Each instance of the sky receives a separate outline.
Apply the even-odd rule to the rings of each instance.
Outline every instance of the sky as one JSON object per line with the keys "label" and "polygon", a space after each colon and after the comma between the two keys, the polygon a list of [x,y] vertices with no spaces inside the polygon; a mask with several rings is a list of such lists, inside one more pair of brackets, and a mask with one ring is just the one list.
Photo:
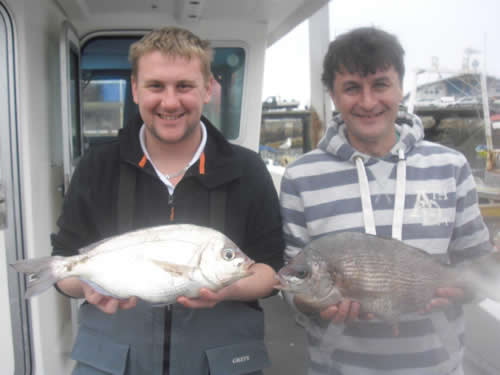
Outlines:
{"label": "sky", "polygon": [[[405,51],[406,76],[403,84],[405,93],[411,89],[417,68],[430,68],[437,59],[440,69],[461,70],[466,48],[473,48],[482,54],[471,55],[471,59],[482,60],[485,55],[486,73],[500,78],[500,0],[332,0],[329,5],[330,23],[330,40],[342,33],[359,26],[376,26],[394,34],[398,37]],[[301,105],[308,105],[310,100],[310,89],[308,24],[306,20],[267,50],[264,77],[263,100],[269,96],[278,95],[285,99],[295,99],[300,101]],[[419,83],[423,79],[432,80],[438,77],[419,77]]]}

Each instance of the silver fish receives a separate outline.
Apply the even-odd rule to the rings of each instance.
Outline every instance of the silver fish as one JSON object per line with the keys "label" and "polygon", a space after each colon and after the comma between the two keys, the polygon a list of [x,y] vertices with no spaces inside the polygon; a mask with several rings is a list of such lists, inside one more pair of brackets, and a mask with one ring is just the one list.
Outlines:
{"label": "silver fish", "polygon": [[338,303],[345,298],[360,302],[361,312],[376,314],[375,316],[396,326],[401,315],[421,311],[433,297],[436,289],[442,287],[460,287],[474,292],[483,298],[491,298],[500,302],[500,253],[496,252],[469,262],[464,262],[455,267],[442,264],[426,252],[394,239],[387,239],[361,233],[342,232],[328,235],[312,241],[284,267],[278,273],[279,284],[277,288],[294,294],[314,309],[320,310],[327,306]]}
{"label": "silver fish", "polygon": [[67,257],[53,256],[18,261],[12,265],[17,271],[28,274],[28,286],[24,296],[28,298],[40,294],[59,280],[74,276],[78,277],[105,294],[120,298],[126,298],[134,296],[155,304],[165,304],[174,303],[177,297],[181,295],[193,298],[198,296],[200,288],[205,287],[216,290],[251,274],[249,268],[254,262],[228,238],[223,234],[209,228],[186,224],[152,227],[131,232],[100,241],[81,249],[79,255]]}

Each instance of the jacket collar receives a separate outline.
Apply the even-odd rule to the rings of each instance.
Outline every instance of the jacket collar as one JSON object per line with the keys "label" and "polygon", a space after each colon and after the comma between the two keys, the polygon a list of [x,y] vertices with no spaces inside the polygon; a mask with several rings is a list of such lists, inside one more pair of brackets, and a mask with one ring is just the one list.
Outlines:
{"label": "jacket collar", "polygon": [[[242,169],[240,164],[234,151],[235,146],[231,145],[217,129],[211,124],[209,120],[202,116],[201,120],[205,125],[207,132],[207,141],[204,152],[204,166],[200,166],[200,160],[191,166],[186,173],[185,178],[192,177],[196,178],[207,188],[213,188],[241,177],[242,173]],[[150,174],[155,175],[153,167],[143,154],[139,139],[139,131],[143,121],[139,118],[138,120],[121,130],[119,134],[120,146],[120,159]]]}

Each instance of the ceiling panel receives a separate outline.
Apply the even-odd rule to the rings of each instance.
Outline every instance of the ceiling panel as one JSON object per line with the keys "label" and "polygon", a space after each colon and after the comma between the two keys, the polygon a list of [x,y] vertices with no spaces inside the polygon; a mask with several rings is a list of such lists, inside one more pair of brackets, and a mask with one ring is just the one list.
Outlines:
{"label": "ceiling panel", "polygon": [[90,14],[122,12],[164,12],[169,14],[173,14],[175,10],[175,1],[169,0],[81,0],[78,2],[84,2]]}
{"label": "ceiling panel", "polygon": [[[181,25],[196,21],[213,22],[219,26],[225,22],[242,22],[250,24],[255,23],[265,25],[268,37],[268,42],[272,43],[280,38],[327,3],[330,0],[198,0],[64,0],[55,0],[64,10],[69,18],[81,22],[100,20],[106,19],[106,14],[125,15],[134,20],[134,25],[139,21],[134,14],[149,14],[157,18],[164,14],[166,20],[176,20]],[[103,23],[103,28],[107,27]]]}

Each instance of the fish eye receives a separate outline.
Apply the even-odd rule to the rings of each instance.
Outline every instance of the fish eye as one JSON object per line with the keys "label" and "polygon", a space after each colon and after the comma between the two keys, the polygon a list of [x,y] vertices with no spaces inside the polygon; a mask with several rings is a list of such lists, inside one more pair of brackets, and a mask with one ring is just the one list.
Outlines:
{"label": "fish eye", "polygon": [[305,279],[309,274],[310,273],[306,270],[298,270],[295,276],[299,279]]}
{"label": "fish eye", "polygon": [[222,256],[224,260],[229,261],[233,260],[235,258],[236,254],[234,250],[229,248],[222,250]]}

